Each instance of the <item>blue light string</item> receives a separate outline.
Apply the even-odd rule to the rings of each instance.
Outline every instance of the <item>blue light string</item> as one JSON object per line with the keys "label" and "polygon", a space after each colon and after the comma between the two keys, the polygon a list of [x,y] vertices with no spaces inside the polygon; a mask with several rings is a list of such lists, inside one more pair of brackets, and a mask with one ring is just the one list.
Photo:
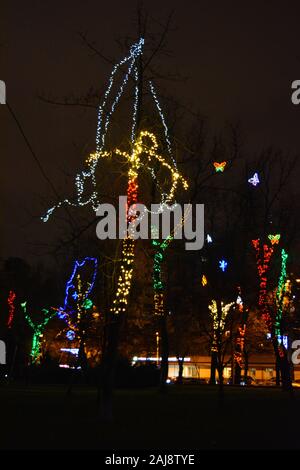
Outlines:
{"label": "blue light string", "polygon": [[[80,262],[77,260],[75,261],[73,271],[69,279],[66,284],[65,296],[64,301],[64,306],[59,308],[58,313],[59,318],[64,319],[67,317],[67,313],[65,312],[69,310],[68,300],[69,296],[69,291],[71,288],[75,289],[73,282],[79,268],[82,268],[87,262],[91,261],[94,265],[93,269],[93,273],[92,280],[83,300],[85,300],[93,289],[97,273],[98,262],[97,258],[90,257],[86,257]],[[74,292],[78,295],[76,291]]]}

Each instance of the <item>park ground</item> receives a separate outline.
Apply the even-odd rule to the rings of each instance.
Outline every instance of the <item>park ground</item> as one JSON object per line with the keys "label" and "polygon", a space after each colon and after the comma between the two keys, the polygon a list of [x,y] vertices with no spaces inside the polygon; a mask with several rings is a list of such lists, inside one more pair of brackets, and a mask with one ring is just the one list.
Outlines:
{"label": "park ground", "polygon": [[1,423],[0,430],[0,449],[7,449],[140,449],[159,450],[200,449],[300,449],[299,425],[300,421],[300,391],[296,389],[294,398],[276,388],[242,388],[226,387],[223,407],[218,407],[218,392],[214,387],[202,385],[169,385],[167,393],[161,395],[156,389],[136,390],[119,390],[115,392],[114,407],[114,422],[110,424],[102,423],[98,412],[97,391],[91,388],[75,387],[70,397],[66,392],[66,387],[60,386],[5,386],[0,388]]}

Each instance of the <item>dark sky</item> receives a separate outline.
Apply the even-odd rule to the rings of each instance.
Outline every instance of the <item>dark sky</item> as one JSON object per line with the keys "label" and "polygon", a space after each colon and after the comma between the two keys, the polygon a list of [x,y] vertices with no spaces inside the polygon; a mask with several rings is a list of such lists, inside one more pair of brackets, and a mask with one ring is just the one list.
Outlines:
{"label": "dark sky", "polygon": [[[145,3],[149,14],[162,23],[173,9],[173,24],[177,29],[169,33],[168,45],[174,56],[165,59],[164,66],[166,71],[179,72],[188,77],[188,82],[175,85],[174,92],[181,102],[193,106],[209,117],[214,128],[219,129],[228,121],[240,119],[247,135],[248,149],[258,152],[262,147],[271,144],[296,152],[300,151],[299,136],[300,108],[291,104],[291,82],[300,78],[299,23],[300,3],[295,1],[284,2],[268,1],[199,1],[154,0]],[[41,102],[37,96],[41,91],[61,98],[73,92],[77,95],[84,94],[92,85],[100,90],[107,81],[111,68],[89,52],[82,44],[77,31],[86,31],[97,47],[110,57],[120,60],[121,56],[115,37],[136,36],[134,25],[136,1],[112,0],[108,2],[96,0],[4,2],[0,0],[0,79],[5,80],[7,88],[7,100],[13,108],[45,170],[59,191],[64,194],[63,170],[72,176],[80,167],[86,149],[94,143],[97,112],[80,108],[51,106]],[[47,240],[50,229],[29,215],[38,216],[43,206],[40,197],[52,201],[51,192],[26,146],[6,106],[0,106],[1,132],[1,237],[0,256],[27,256],[30,243]]]}

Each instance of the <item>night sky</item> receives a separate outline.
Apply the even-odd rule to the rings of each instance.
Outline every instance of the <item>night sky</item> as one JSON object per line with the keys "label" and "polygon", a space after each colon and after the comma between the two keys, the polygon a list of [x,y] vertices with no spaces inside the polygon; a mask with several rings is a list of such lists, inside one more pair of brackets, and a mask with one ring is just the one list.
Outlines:
{"label": "night sky", "polygon": [[[173,54],[159,64],[163,71],[173,73],[179,72],[188,79],[172,85],[172,92],[181,103],[198,110],[209,118],[214,129],[221,129],[226,122],[240,120],[245,131],[247,151],[258,153],[262,148],[271,144],[296,153],[300,150],[299,134],[300,106],[291,104],[291,82],[300,78],[299,24],[300,4],[296,2],[255,1],[233,2],[154,0],[145,3],[150,16],[163,23],[173,9],[173,28],[168,37],[168,47]],[[124,55],[114,39],[123,37],[137,38],[135,25],[136,1],[57,1],[45,2],[29,0],[25,2],[0,2],[0,79],[6,81],[8,101],[22,125],[25,133],[49,177],[60,193],[69,196],[73,176],[80,167],[87,150],[93,146],[96,126],[96,110],[70,106],[66,107],[48,105],[38,99],[40,93],[62,98],[72,93],[79,97],[92,87],[103,91],[112,67],[87,50],[77,34],[83,30],[102,52],[116,62]],[[45,201],[52,203],[53,195],[26,146],[22,137],[7,107],[3,104],[0,108],[1,130],[1,233],[0,258],[11,256],[32,257],[33,243],[49,239],[53,229],[38,220],[45,207]],[[157,83],[162,94],[167,83]],[[65,187],[65,175],[69,176],[70,186]]]}

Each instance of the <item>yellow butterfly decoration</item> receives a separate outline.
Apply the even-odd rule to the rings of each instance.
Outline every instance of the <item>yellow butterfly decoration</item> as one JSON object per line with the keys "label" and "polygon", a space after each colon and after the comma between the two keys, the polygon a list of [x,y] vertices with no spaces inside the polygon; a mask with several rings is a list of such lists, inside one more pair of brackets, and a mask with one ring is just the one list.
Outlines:
{"label": "yellow butterfly decoration", "polygon": [[268,237],[271,242],[272,245],[277,244],[278,244],[281,236],[282,235],[278,234],[273,235],[269,234]]}
{"label": "yellow butterfly decoration", "polygon": [[220,163],[218,162],[214,162],[213,164],[215,168],[215,171],[218,172],[224,172],[225,167],[227,163],[226,161]]}

